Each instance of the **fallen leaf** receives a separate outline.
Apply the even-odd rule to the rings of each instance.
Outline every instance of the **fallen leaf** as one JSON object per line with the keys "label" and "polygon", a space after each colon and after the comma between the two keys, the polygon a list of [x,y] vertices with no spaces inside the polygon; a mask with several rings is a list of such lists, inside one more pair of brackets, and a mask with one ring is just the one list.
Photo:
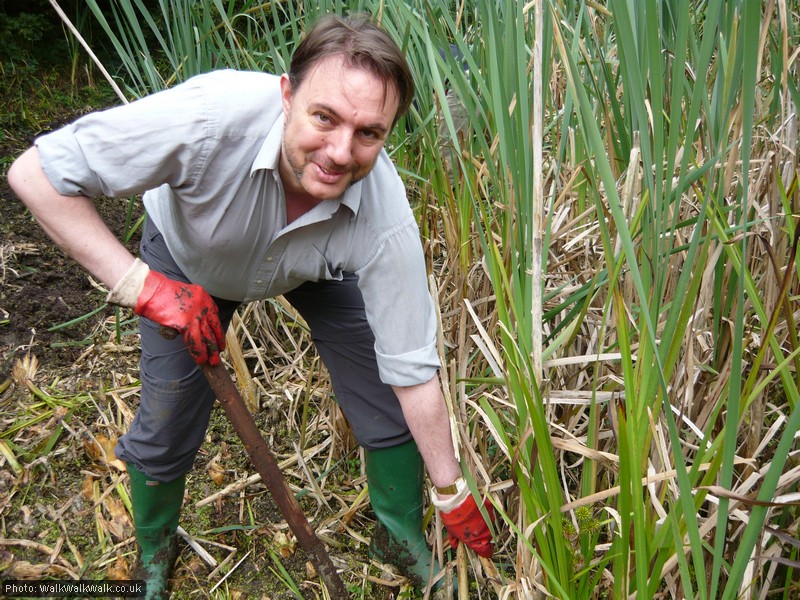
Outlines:
{"label": "fallen leaf", "polygon": [[284,558],[288,558],[294,554],[296,547],[296,542],[284,532],[278,530],[273,537],[273,544],[280,555]]}
{"label": "fallen leaf", "polygon": [[123,462],[117,459],[114,451],[117,443],[117,437],[113,436],[110,438],[102,434],[100,434],[93,438],[87,435],[83,437],[82,441],[86,452],[93,460],[108,467],[112,467],[120,471],[125,471],[125,466]]}
{"label": "fallen leaf", "polygon": [[99,512],[94,515],[98,525],[105,535],[109,535],[115,539],[120,540],[124,538],[124,532],[117,522],[110,521]]}
{"label": "fallen leaf", "polygon": [[207,566],[197,555],[193,555],[191,559],[184,566],[194,575],[198,577],[207,572]]}
{"label": "fallen leaf", "polygon": [[87,455],[94,461],[103,461],[104,459],[102,449],[95,439],[87,434],[82,437],[82,444]]}
{"label": "fallen leaf", "polygon": [[128,562],[122,554],[118,552],[116,561],[110,565],[107,571],[107,577],[111,580],[128,580],[130,577],[130,568]]}
{"label": "fallen leaf", "polygon": [[94,479],[91,475],[86,475],[83,482],[81,493],[83,497],[92,502],[94,498]]}
{"label": "fallen leaf", "polygon": [[224,468],[216,462],[212,462],[207,469],[209,476],[215,484],[220,486],[225,483],[226,476]]}
{"label": "fallen leaf", "polygon": [[[129,515],[122,501],[110,495],[104,499],[104,504],[111,518],[110,522],[110,529],[119,540],[125,539],[133,528],[133,525]],[[118,531],[119,535],[115,535]]]}
{"label": "fallen leaf", "polygon": [[97,439],[102,446],[106,457],[107,464],[115,468],[120,471],[125,471],[126,469],[124,463],[116,457],[115,450],[117,443],[117,438],[114,434],[110,438],[100,434]]}

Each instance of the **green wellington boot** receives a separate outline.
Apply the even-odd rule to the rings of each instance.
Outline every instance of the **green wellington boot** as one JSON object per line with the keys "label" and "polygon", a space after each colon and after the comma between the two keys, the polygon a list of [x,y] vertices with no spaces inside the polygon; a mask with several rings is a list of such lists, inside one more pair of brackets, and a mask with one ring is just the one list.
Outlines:
{"label": "green wellington boot", "polygon": [[127,468],[130,478],[131,498],[136,535],[141,551],[139,565],[136,578],[146,581],[146,599],[159,599],[168,597],[167,586],[172,567],[177,557],[177,542],[176,533],[182,504],[186,477],[182,476],[175,480],[167,483],[156,481],[141,472],[129,462]]}
{"label": "green wellington boot", "polygon": [[[423,530],[423,461],[415,442],[412,440],[398,446],[377,450],[365,451],[367,479],[372,508],[379,521],[370,543],[370,555],[380,561],[395,565],[416,587],[423,588],[439,573],[439,566],[426,542]],[[441,580],[434,584],[434,589],[440,588]]]}

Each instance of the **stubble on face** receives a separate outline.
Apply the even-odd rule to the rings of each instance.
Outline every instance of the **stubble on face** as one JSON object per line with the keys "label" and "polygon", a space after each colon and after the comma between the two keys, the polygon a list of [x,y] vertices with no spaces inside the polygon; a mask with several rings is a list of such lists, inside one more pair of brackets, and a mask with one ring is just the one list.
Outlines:
{"label": "stubble on face", "polygon": [[[283,128],[282,143],[281,151],[291,170],[295,184],[299,189],[304,189],[303,178],[307,166],[313,162],[318,164],[328,171],[341,173],[348,169],[347,165],[342,166],[334,164],[323,157],[316,157],[313,153],[307,156],[292,142],[287,134],[287,130],[293,117],[292,109],[286,117]],[[358,164],[349,168],[351,175],[350,179],[341,194],[365,177],[367,173],[360,173]],[[323,200],[334,199],[336,198],[319,198]]]}
{"label": "stubble on face", "polygon": [[[290,181],[283,181],[288,193],[322,200],[338,198],[355,183],[363,179],[372,169],[382,148],[396,112],[397,98],[395,90],[364,70],[345,66],[342,57],[331,57],[321,61],[294,91],[288,85],[288,79],[282,80],[285,118],[281,147],[282,175]],[[338,152],[346,161],[338,162],[335,156]]]}

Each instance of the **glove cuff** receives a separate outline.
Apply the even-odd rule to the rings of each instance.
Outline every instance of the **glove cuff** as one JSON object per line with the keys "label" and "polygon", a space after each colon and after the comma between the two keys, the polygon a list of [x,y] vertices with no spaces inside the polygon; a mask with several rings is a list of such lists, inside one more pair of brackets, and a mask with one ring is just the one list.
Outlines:
{"label": "glove cuff", "polygon": [[144,287],[146,279],[150,271],[149,266],[137,257],[129,269],[109,293],[106,299],[108,303],[130,308],[135,308],[139,297]]}
{"label": "glove cuff", "polygon": [[440,512],[446,513],[451,511],[461,505],[470,494],[470,491],[466,481],[463,477],[459,477],[455,482],[456,488],[456,494],[446,499],[440,499],[435,490],[432,491],[431,496],[432,502]]}

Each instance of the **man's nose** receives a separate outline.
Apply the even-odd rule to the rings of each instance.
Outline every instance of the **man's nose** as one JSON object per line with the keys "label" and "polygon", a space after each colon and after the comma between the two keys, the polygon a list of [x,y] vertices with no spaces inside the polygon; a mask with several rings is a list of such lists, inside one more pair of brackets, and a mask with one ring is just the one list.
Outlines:
{"label": "man's nose", "polygon": [[352,146],[353,142],[353,136],[352,132],[342,129],[331,133],[328,137],[328,146],[327,150],[331,161],[338,165],[346,165],[350,163],[352,158],[353,152]]}

